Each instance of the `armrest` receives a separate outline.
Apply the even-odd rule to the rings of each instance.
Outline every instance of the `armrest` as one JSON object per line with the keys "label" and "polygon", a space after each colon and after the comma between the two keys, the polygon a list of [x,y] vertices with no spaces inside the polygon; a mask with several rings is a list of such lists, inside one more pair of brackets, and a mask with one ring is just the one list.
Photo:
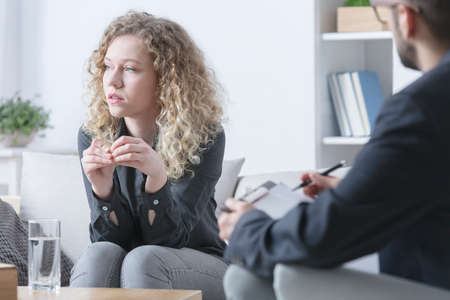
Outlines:
{"label": "armrest", "polygon": [[2,195],[1,197],[0,195],[0,199],[8,203],[13,207],[17,214],[21,213],[20,212],[20,196],[10,195]]}
{"label": "armrest", "polygon": [[380,274],[372,274],[343,268],[335,269],[314,269],[293,265],[286,265],[278,264],[275,269],[274,274],[274,287],[277,300],[291,300],[295,299],[322,300],[330,299],[349,300],[377,300],[381,299],[386,300],[396,300],[400,299],[419,300],[446,300],[450,299],[450,291],[443,290],[415,282],[386,275]]}

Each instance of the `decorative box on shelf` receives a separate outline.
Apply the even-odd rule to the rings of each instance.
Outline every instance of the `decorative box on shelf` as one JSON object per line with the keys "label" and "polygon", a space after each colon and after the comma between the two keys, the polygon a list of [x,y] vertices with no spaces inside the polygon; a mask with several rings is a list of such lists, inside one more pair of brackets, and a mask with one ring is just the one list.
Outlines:
{"label": "decorative box on shelf", "polygon": [[12,265],[2,264],[0,262],[0,299],[5,300],[17,300],[17,271],[16,267]]}
{"label": "decorative box on shelf", "polygon": [[[384,24],[379,21],[376,16],[373,8],[369,6],[364,6],[360,7],[339,7],[337,10],[337,32],[361,32],[382,31],[389,30],[387,24]],[[382,20],[387,20],[389,12],[389,9],[384,7],[378,7],[378,12]]]}

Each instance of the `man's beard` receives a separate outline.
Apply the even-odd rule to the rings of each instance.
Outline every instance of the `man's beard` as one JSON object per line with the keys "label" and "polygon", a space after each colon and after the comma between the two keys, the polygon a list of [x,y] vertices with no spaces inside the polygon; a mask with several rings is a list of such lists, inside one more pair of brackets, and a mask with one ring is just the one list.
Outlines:
{"label": "man's beard", "polygon": [[394,35],[397,49],[402,63],[405,67],[410,68],[416,70],[420,70],[418,64],[417,53],[417,49],[409,42],[403,39],[399,28],[398,17],[395,11],[394,13],[394,18],[395,22],[394,27],[392,30]]}
{"label": "man's beard", "polygon": [[417,59],[417,51],[415,47],[410,43],[401,38],[398,34],[397,36],[396,43],[398,52],[402,63],[405,67],[410,68],[416,70],[421,70],[418,66]]}

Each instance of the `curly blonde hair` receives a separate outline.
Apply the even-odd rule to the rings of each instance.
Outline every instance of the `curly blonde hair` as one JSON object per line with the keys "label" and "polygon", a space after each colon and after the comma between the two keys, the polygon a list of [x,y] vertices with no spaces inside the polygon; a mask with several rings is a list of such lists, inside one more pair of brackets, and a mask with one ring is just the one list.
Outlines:
{"label": "curly blonde hair", "polygon": [[172,21],[143,12],[131,11],[117,18],[108,26],[103,35],[98,48],[91,55],[88,62],[88,72],[92,77],[88,85],[90,101],[87,120],[84,124],[84,129],[93,136],[98,138],[107,143],[112,143],[117,137],[120,119],[114,117],[110,114],[103,89],[104,59],[109,46],[115,38],[125,35],[133,35],[142,39],[153,59],[153,65],[158,79],[157,90],[158,97],[157,102],[160,112],[156,120],[158,131],[157,143],[155,149],[161,156],[166,167],[168,177],[172,179],[179,179],[188,171],[192,172],[192,166],[200,163],[200,152],[204,150],[223,129],[221,125],[223,112],[217,93],[219,87],[211,70],[205,66],[203,54],[181,26]]}

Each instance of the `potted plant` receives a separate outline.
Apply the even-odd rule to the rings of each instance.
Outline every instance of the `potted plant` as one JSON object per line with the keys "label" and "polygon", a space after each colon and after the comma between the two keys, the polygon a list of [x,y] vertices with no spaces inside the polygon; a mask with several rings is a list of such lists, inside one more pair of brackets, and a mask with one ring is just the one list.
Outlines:
{"label": "potted plant", "polygon": [[0,100],[0,140],[6,147],[17,147],[24,146],[31,142],[37,133],[40,131],[51,127],[49,123],[49,112],[46,112],[42,106],[32,104],[32,102],[37,96],[31,99],[23,99],[16,93],[13,97]]}
{"label": "potted plant", "polygon": [[[346,0],[342,7],[339,7],[337,13],[337,32],[361,32],[380,31],[389,30],[386,24],[379,22],[372,8],[369,0]],[[388,11],[387,7],[381,7],[377,10],[383,19],[387,19]]]}

